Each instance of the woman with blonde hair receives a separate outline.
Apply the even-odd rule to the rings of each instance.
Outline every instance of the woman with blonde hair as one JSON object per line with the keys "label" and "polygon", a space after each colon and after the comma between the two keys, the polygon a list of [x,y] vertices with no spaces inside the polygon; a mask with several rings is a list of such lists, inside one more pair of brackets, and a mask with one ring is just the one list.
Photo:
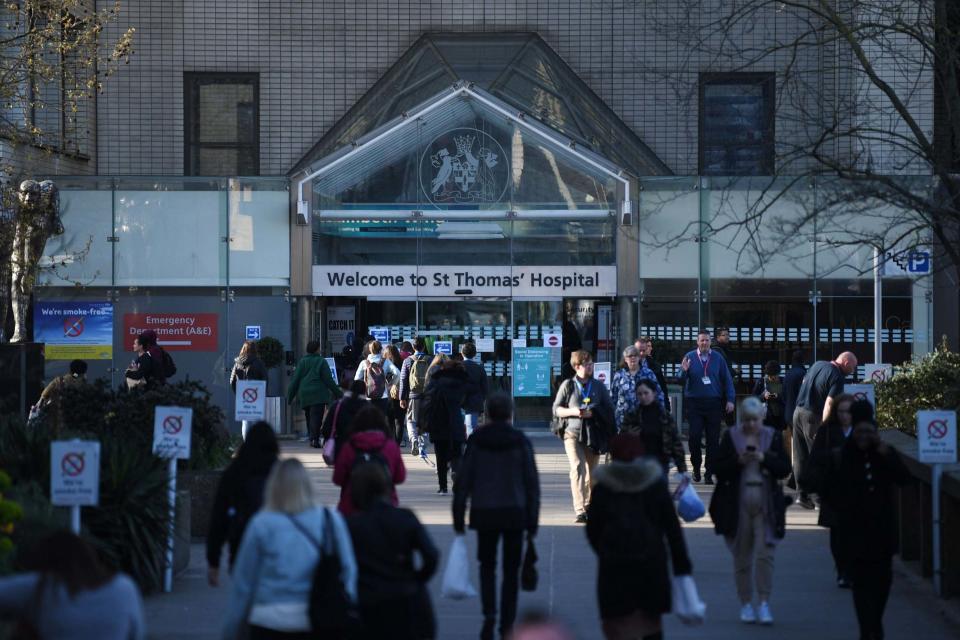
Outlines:
{"label": "woman with blonde hair", "polygon": [[299,460],[292,458],[279,461],[273,468],[267,481],[263,508],[251,521],[244,535],[234,567],[231,590],[222,633],[224,639],[235,639],[245,623],[249,625],[251,639],[272,638],[310,638],[309,599],[315,568],[320,559],[320,548],[334,548],[342,569],[340,578],[347,596],[356,604],[357,600],[357,566],[349,533],[342,517],[333,510],[316,505],[309,475]]}

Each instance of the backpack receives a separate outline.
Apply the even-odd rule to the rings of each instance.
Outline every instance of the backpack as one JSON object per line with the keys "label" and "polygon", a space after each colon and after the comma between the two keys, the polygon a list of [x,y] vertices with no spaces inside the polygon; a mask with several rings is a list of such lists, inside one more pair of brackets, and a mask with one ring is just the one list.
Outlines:
{"label": "backpack", "polygon": [[410,371],[410,392],[419,395],[425,391],[427,379],[427,373],[429,369],[430,363],[426,356],[421,355],[417,356],[412,356],[413,362]]}
{"label": "backpack", "polygon": [[359,608],[350,598],[341,579],[342,564],[332,522],[333,515],[329,509],[324,507],[323,544],[319,543],[292,514],[287,515],[296,528],[318,549],[319,558],[313,573],[308,603],[308,614],[312,632],[322,637],[352,637],[360,625]]}
{"label": "backpack", "polygon": [[383,366],[383,362],[377,363],[368,360],[364,375],[364,380],[366,385],[367,397],[371,399],[382,399],[386,387],[386,378]]}
{"label": "backpack", "polygon": [[352,476],[354,471],[361,466],[368,464],[380,464],[386,471],[387,477],[392,478],[392,473],[388,462],[380,449],[370,451],[360,450],[355,448],[355,458],[351,467],[350,475]]}
{"label": "backpack", "polygon": [[167,351],[162,348],[158,347],[161,355],[159,369],[162,376],[165,380],[176,375],[177,369],[173,359]]}

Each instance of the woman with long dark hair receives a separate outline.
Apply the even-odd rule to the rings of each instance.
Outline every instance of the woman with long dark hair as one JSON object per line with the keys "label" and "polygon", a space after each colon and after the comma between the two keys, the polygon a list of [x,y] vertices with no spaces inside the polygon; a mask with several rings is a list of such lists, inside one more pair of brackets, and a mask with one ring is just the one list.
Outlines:
{"label": "woman with long dark hair", "polygon": [[[254,380],[265,381],[267,377],[267,369],[263,362],[258,356],[256,342],[248,339],[243,344],[239,353],[234,362],[230,377],[230,384],[232,391],[236,393],[237,380]],[[251,422],[244,419],[241,423],[241,435],[245,440]]]}
{"label": "woman with long dark hair", "polygon": [[229,552],[229,565],[231,570],[245,529],[249,521],[262,505],[267,477],[278,458],[279,448],[272,426],[263,421],[258,421],[249,428],[247,435],[236,456],[224,472],[217,489],[207,540],[208,582],[212,586],[218,586],[222,545],[227,541]]}
{"label": "woman with long dark hair", "polygon": [[129,576],[109,570],[103,565],[90,545],[71,532],[61,530],[40,541],[27,551],[24,566],[27,572],[0,578],[0,616],[18,619],[29,628],[23,629],[25,637],[54,638],[68,640],[96,637],[100,640],[140,640],[146,636],[142,601],[138,588]]}
{"label": "woman with long dark hair", "polygon": [[354,511],[350,488],[351,476],[358,458],[384,467],[390,478],[392,488],[391,499],[393,506],[399,504],[395,486],[404,482],[406,473],[400,449],[390,433],[386,418],[379,408],[373,405],[368,405],[360,410],[351,421],[349,428],[349,434],[338,449],[332,481],[342,488],[338,508],[345,517],[351,515]]}
{"label": "woman with long dark hair", "polygon": [[653,380],[642,378],[636,382],[637,407],[623,416],[620,428],[621,432],[638,436],[644,444],[646,455],[655,458],[662,466],[666,474],[672,461],[680,474],[686,472],[685,454],[681,438],[670,416],[658,400],[659,385]]}

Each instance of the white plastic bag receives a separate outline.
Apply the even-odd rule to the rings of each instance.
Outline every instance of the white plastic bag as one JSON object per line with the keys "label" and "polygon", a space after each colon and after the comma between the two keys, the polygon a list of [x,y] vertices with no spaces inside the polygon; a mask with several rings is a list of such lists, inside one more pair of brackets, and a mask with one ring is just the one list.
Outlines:
{"label": "white plastic bag", "polygon": [[441,596],[445,598],[460,599],[477,596],[477,592],[470,581],[469,565],[465,535],[456,535],[451,545],[442,581]]}
{"label": "white plastic bag", "polygon": [[695,583],[691,575],[672,576],[672,597],[673,611],[685,625],[701,625],[705,619],[706,605],[700,600]]}

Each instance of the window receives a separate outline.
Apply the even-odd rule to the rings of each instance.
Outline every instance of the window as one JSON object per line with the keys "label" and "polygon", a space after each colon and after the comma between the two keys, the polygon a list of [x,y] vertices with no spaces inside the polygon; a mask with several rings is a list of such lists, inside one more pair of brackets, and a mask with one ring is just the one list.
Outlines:
{"label": "window", "polygon": [[774,106],[775,78],[773,74],[736,73],[732,74],[702,74],[700,82],[700,105],[699,124],[700,146],[699,168],[701,175],[771,175],[774,170]]}
{"label": "window", "polygon": [[259,174],[259,81],[258,74],[187,73],[185,77],[185,174],[211,176],[231,175],[254,176]]}

